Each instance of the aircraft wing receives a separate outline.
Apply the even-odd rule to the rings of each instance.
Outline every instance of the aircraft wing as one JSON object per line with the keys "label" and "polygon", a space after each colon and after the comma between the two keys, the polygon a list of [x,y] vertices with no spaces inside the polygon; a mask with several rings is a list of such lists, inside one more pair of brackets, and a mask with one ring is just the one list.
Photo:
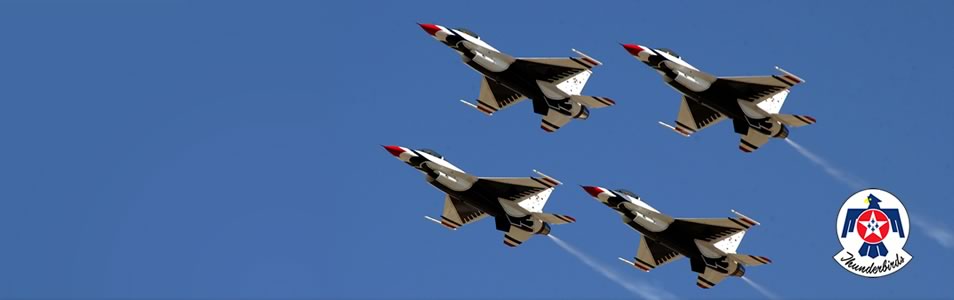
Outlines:
{"label": "aircraft wing", "polygon": [[671,249],[662,245],[655,241],[642,236],[639,248],[633,262],[634,266],[642,270],[647,272],[653,269],[682,257],[682,255]]}
{"label": "aircraft wing", "polygon": [[805,81],[802,79],[784,70],[779,69],[784,75],[757,76],[735,77],[719,77],[713,84],[714,88],[733,91],[736,98],[756,103],[766,100],[779,93]]}
{"label": "aircraft wing", "polygon": [[480,210],[460,200],[447,195],[445,199],[444,207],[441,219],[440,224],[450,229],[456,229],[467,224],[477,221],[487,216],[487,214]]}
{"label": "aircraft wing", "polygon": [[758,223],[748,218],[708,218],[688,219],[678,218],[671,224],[667,230],[673,230],[673,234],[680,237],[703,240],[709,242],[716,242],[741,231],[747,230]]}
{"label": "aircraft wing", "polygon": [[675,123],[674,130],[683,135],[688,136],[705,128],[726,119],[726,117],[717,111],[713,110],[683,96],[678,114]]}
{"label": "aircraft wing", "polygon": [[531,196],[561,184],[560,182],[550,177],[521,177],[515,178],[493,177],[480,177],[474,184],[475,187],[479,186],[488,190],[497,197],[517,202],[524,200]]}
{"label": "aircraft wing", "polygon": [[531,76],[535,79],[544,81],[556,84],[567,80],[591,69],[596,66],[602,63],[585,56],[577,58],[573,57],[561,58],[518,58],[511,64],[511,68],[515,68]]}
{"label": "aircraft wing", "polygon": [[496,82],[485,77],[483,77],[481,83],[480,94],[478,98],[476,108],[480,111],[488,115],[492,115],[495,111],[502,110],[527,98],[519,93],[499,84]]}

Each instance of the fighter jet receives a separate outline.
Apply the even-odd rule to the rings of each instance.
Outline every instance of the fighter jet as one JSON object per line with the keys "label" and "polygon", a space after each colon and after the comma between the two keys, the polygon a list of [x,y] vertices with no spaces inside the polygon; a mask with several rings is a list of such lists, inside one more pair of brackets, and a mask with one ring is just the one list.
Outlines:
{"label": "fighter jet", "polygon": [[591,69],[602,63],[578,51],[572,50],[580,56],[564,58],[515,58],[499,51],[481,39],[477,34],[462,28],[452,28],[431,24],[419,24],[421,28],[436,39],[459,53],[464,63],[483,75],[480,86],[480,94],[475,104],[460,100],[466,104],[489,116],[498,111],[511,106],[528,98],[532,100],[534,112],[543,116],[541,128],[548,132],[554,132],[573,119],[588,119],[590,108],[599,108],[615,105],[614,101],[605,97],[585,96],[579,95],[592,73]]}
{"label": "fighter jet", "polygon": [[637,253],[632,262],[622,258],[618,258],[639,269],[648,272],[653,269],[682,257],[689,258],[691,270],[698,273],[697,286],[706,289],[711,288],[729,276],[742,277],[745,273],[745,267],[767,264],[772,261],[766,257],[735,253],[746,231],[759,223],[733,210],[738,218],[685,219],[671,217],[660,212],[644,202],[635,194],[626,190],[610,190],[605,188],[592,186],[582,186],[585,191],[605,205],[610,207],[622,216],[622,221],[641,234],[641,240]]}
{"label": "fighter jet", "polygon": [[506,246],[515,247],[523,243],[535,234],[546,235],[551,231],[550,224],[565,224],[575,222],[574,218],[564,215],[544,213],[542,210],[554,188],[562,183],[537,171],[541,177],[505,178],[476,177],[465,172],[448,162],[437,152],[427,149],[416,150],[397,146],[382,146],[392,155],[423,173],[427,182],[446,194],[442,216],[440,220],[429,217],[424,217],[452,230],[477,221],[489,215],[494,218],[496,229],[505,232],[503,241]]}
{"label": "fighter jet", "polygon": [[674,126],[661,122],[659,123],[686,137],[727,118],[732,119],[734,131],[742,136],[739,147],[743,152],[752,152],[768,142],[770,138],[785,138],[790,134],[787,126],[798,127],[815,123],[815,118],[803,115],[779,114],[780,110],[792,87],[805,81],[795,75],[776,67],[783,75],[740,77],[716,77],[700,70],[687,63],[677,54],[670,49],[660,48],[655,49],[633,44],[622,45],[630,54],[657,71],[669,85],[683,95],[681,105]]}

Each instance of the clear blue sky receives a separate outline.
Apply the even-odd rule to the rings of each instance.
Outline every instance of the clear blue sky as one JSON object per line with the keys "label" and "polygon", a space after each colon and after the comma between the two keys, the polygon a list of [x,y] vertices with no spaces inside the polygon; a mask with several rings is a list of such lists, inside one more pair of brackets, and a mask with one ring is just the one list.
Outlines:
{"label": "clear blue sky", "polygon": [[[514,249],[506,248],[491,222],[480,222],[452,233],[421,218],[441,214],[442,195],[377,145],[388,144],[437,149],[463,169],[482,176],[529,176],[534,167],[568,183],[555,191],[546,210],[575,216],[579,223],[555,227],[553,232],[633,280],[650,283],[683,298],[760,297],[740,280],[727,280],[712,290],[698,290],[685,259],[644,274],[614,260],[634,255],[639,236],[575,185],[582,184],[632,189],[657,208],[676,217],[725,217],[735,208],[764,223],[748,234],[739,251],[773,258],[775,265],[749,268],[749,275],[783,298],[876,297],[952,297],[952,252],[915,227],[905,249],[915,257],[907,267],[890,277],[870,281],[844,271],[830,258],[841,250],[834,233],[835,215],[852,189],[834,180],[782,142],[774,141],[753,154],[740,153],[729,123],[719,124],[687,140],[654,123],[674,119],[680,98],[658,76],[625,53],[618,42],[673,48],[693,65],[717,75],[764,75],[778,64],[808,81],[794,89],[782,111],[816,116],[818,124],[792,130],[792,138],[850,173],[899,196],[912,214],[952,228],[949,186],[954,180],[951,110],[953,1],[844,1],[804,3],[793,1],[701,2],[531,2],[191,1],[7,1],[0,3],[0,259],[0,297],[333,298],[626,298],[632,296],[541,237]],[[614,98],[618,106],[593,111],[590,120],[572,123],[555,134],[545,134],[527,102],[489,118],[457,102],[478,95],[479,76],[461,64],[457,55],[422,32],[415,21],[470,28],[495,47],[516,56],[568,56],[575,47],[602,61],[584,92]]]}

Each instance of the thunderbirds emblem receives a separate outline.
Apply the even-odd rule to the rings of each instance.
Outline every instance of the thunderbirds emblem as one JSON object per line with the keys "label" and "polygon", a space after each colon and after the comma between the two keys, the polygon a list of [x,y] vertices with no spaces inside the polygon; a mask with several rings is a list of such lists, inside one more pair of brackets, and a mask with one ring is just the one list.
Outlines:
{"label": "thunderbirds emblem", "polygon": [[908,216],[900,200],[888,192],[877,189],[868,189],[856,193],[847,199],[842,207],[836,220],[836,232],[844,249],[834,257],[837,262],[849,271],[858,275],[868,277],[881,277],[897,271],[909,262],[912,257],[902,249],[910,233]]}

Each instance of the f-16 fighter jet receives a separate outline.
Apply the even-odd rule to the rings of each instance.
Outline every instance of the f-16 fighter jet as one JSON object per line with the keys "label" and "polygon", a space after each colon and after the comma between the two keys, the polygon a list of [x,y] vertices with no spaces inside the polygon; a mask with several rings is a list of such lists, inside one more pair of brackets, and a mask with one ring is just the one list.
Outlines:
{"label": "f-16 fighter jet", "polygon": [[752,152],[768,142],[770,137],[785,138],[790,134],[787,126],[798,127],[815,123],[815,119],[809,116],[785,114],[779,113],[791,87],[804,82],[801,78],[776,67],[783,75],[743,77],[717,77],[701,71],[684,61],[672,50],[661,48],[655,49],[633,44],[622,45],[630,54],[659,72],[666,83],[684,95],[674,126],[659,122],[686,137],[727,118],[732,119],[735,132],[741,135],[739,149],[745,152]]}
{"label": "f-16 fighter jet", "polygon": [[729,276],[742,277],[745,273],[745,267],[771,263],[766,257],[735,253],[747,229],[759,223],[734,211],[738,218],[689,219],[673,218],[658,211],[644,202],[635,194],[626,190],[610,190],[605,188],[592,186],[583,186],[584,190],[592,196],[621,215],[624,222],[642,235],[638,251],[632,262],[619,258],[646,272],[684,256],[690,260],[691,271],[699,273],[696,285],[707,290]]}
{"label": "f-16 fighter jet", "polygon": [[582,96],[580,93],[592,73],[590,69],[602,63],[573,49],[580,57],[556,58],[515,58],[499,51],[485,42],[476,34],[468,30],[460,28],[454,29],[432,24],[419,24],[425,31],[436,39],[459,53],[464,63],[483,75],[480,86],[480,94],[475,104],[460,100],[485,114],[490,115],[528,98],[532,100],[534,112],[543,116],[541,128],[548,132],[554,132],[573,119],[588,119],[590,108],[599,108],[614,105],[614,101],[606,97]]}
{"label": "f-16 fighter jet", "polygon": [[505,232],[503,243],[513,248],[526,241],[534,234],[548,235],[551,231],[550,224],[563,224],[575,222],[574,218],[564,215],[543,213],[542,210],[554,188],[562,183],[538,172],[541,177],[507,178],[476,177],[465,172],[448,162],[439,154],[433,150],[423,149],[416,150],[397,146],[383,146],[387,151],[402,161],[422,172],[428,182],[446,194],[442,216],[439,221],[431,217],[426,218],[453,230],[488,216],[493,217],[497,230]]}

